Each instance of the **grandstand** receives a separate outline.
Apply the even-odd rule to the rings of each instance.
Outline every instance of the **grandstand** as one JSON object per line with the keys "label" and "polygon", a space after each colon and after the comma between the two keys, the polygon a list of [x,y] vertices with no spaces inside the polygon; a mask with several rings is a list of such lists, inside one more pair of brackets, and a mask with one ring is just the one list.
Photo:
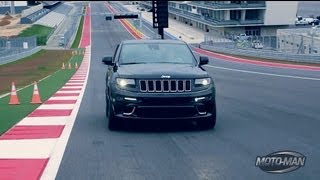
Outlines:
{"label": "grandstand", "polygon": [[41,9],[25,17],[21,18],[20,23],[23,24],[31,24],[39,19],[49,13],[50,10],[46,9]]}
{"label": "grandstand", "polygon": [[40,4],[32,7],[23,11],[22,13],[22,17],[20,21],[21,24],[31,24],[33,23],[42,25],[50,27],[54,27],[60,24],[68,13],[72,8],[72,6],[65,4],[60,1],[37,1],[41,3]]}
{"label": "grandstand", "polygon": [[50,11],[48,10],[43,8],[43,4],[38,4],[40,5],[33,6],[29,8],[22,11],[21,14],[22,18],[21,16],[20,23],[23,24],[31,24],[39,19],[43,16],[47,14]]}
{"label": "grandstand", "polygon": [[46,15],[41,18],[35,22],[35,24],[44,25],[44,26],[53,27],[57,26],[63,21],[66,16],[71,10],[73,7],[69,5],[62,3],[62,4],[53,9]]}
{"label": "grandstand", "polygon": [[42,3],[40,4],[43,4],[43,7],[48,9],[52,9],[58,6],[60,6],[58,5],[62,2],[60,1],[38,1]]}

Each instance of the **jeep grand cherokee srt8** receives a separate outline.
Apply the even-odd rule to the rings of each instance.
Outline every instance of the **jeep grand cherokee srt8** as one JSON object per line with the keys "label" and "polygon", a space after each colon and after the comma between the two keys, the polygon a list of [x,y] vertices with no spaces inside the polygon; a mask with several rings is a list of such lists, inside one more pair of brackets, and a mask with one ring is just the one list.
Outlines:
{"label": "jeep grand cherokee srt8", "polygon": [[119,128],[120,123],[124,120],[128,120],[132,121],[140,119],[149,120],[162,120],[167,119],[172,121],[181,120],[196,120],[199,125],[206,128],[214,128],[216,120],[215,86],[213,80],[201,66],[208,63],[208,57],[201,57],[197,61],[190,47],[184,42],[177,40],[127,40],[120,43],[117,47],[113,57],[106,57],[101,61],[109,66],[106,75],[106,115],[108,119],[107,123],[110,130],[115,130]]}

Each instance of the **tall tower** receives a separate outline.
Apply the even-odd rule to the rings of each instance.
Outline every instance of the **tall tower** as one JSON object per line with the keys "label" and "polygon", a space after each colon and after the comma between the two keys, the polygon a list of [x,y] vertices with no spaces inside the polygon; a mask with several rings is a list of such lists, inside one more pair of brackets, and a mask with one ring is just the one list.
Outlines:
{"label": "tall tower", "polygon": [[11,1],[11,5],[10,9],[11,11],[11,15],[14,15],[15,13],[15,8],[14,1]]}

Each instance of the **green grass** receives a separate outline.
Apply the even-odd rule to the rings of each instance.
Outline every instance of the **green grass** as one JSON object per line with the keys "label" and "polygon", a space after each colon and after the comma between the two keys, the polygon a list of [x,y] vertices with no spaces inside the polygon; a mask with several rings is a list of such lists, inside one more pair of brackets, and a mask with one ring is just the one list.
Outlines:
{"label": "green grass", "polygon": [[76,36],[72,45],[71,48],[78,48],[81,38],[83,27],[84,16],[82,16],[80,22],[77,32]]}
{"label": "green grass", "polygon": [[3,65],[0,66],[0,95],[6,93],[10,92],[11,88],[11,82],[15,82],[19,86],[23,87],[33,82],[52,74],[61,68],[62,62],[66,63],[72,56],[70,50],[42,50],[38,52],[20,60]]}
{"label": "green grass", "polygon": [[32,25],[32,26],[22,31],[19,35],[21,37],[25,37],[36,36],[37,38],[37,45],[46,45],[46,42],[49,35],[54,29],[54,28],[44,26],[40,25]]}
{"label": "green grass", "polygon": [[[0,135],[5,132],[29,114],[39,106],[39,104],[30,104],[32,96],[33,90],[33,85],[17,92],[21,105],[8,105],[10,95],[0,99]],[[48,99],[68,81],[74,73],[75,73],[76,69],[67,69],[63,70],[58,70],[58,71],[42,81],[38,82],[38,87],[40,94],[42,102],[44,102]],[[82,54],[77,56],[73,56],[70,60],[73,65],[76,61],[80,65],[83,58]],[[20,87],[15,87],[18,88]]]}

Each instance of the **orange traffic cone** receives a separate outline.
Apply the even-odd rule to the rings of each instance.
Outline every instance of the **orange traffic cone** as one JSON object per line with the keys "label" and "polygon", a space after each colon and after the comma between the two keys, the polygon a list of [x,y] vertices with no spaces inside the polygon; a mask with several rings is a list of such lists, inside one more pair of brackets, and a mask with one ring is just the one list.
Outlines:
{"label": "orange traffic cone", "polygon": [[20,104],[17,94],[15,86],[15,84],[16,83],[12,82],[12,88],[11,93],[10,100],[9,104],[12,105],[16,105]]}
{"label": "orange traffic cone", "polygon": [[35,80],[34,85],[34,89],[31,103],[34,104],[41,104],[42,103],[39,93],[37,83]]}
{"label": "orange traffic cone", "polygon": [[68,69],[71,69],[71,63],[69,61]]}
{"label": "orange traffic cone", "polygon": [[78,69],[78,65],[76,61],[75,65],[75,69]]}
{"label": "orange traffic cone", "polygon": [[65,69],[65,64],[63,62],[62,67],[61,69]]}

